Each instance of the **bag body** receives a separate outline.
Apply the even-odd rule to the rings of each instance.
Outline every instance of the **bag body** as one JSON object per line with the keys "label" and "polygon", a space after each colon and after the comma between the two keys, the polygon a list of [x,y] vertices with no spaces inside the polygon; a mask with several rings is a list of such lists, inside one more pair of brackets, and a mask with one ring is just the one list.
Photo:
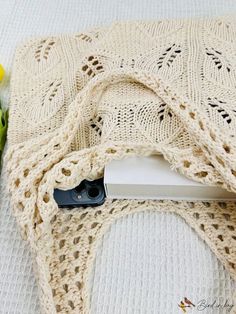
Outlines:
{"label": "bag body", "polygon": [[75,187],[84,179],[92,180],[103,176],[105,165],[112,160],[136,155],[143,156],[162,154],[173,169],[196,181],[211,185],[219,186],[232,192],[236,192],[236,111],[235,107],[236,91],[236,26],[235,17],[207,19],[123,22],[113,23],[110,27],[98,28],[84,33],[32,39],[19,46],[16,52],[11,83],[11,100],[8,137],[9,147],[6,158],[13,211],[16,217],[24,238],[28,240],[35,258],[36,271],[39,283],[43,313],[89,313],[89,296],[88,281],[97,247],[101,238],[115,220],[130,213],[147,210],[174,212],[180,215],[199,235],[209,246],[230,273],[232,278],[236,280],[236,205],[234,201],[224,202],[151,201],[131,200],[107,200],[105,204],[96,208],[76,209],[59,209],[53,197],[54,188],[66,190]]}

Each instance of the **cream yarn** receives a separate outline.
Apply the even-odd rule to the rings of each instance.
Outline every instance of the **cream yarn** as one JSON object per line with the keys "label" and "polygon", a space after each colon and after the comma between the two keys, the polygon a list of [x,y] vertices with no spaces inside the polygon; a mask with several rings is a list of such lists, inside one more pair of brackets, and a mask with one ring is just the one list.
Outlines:
{"label": "cream yarn", "polygon": [[234,202],[184,202],[162,201],[108,201],[99,208],[60,210],[53,199],[53,188],[67,189],[74,187],[85,178],[93,179],[102,176],[104,167],[110,160],[136,155],[163,154],[174,168],[192,179],[208,184],[220,186],[231,191],[236,192],[236,112],[234,104],[236,97],[236,23],[234,18],[220,18],[216,19],[170,20],[155,22],[131,22],[115,23],[108,27],[78,34],[30,40],[19,47],[16,52],[12,78],[10,117],[8,137],[10,146],[6,157],[13,208],[24,237],[28,239],[35,256],[40,288],[43,313],[89,313],[88,277],[92,266],[95,250],[100,238],[114,220],[126,214],[148,209],[178,213],[192,226],[211,248],[236,280],[236,206]]}

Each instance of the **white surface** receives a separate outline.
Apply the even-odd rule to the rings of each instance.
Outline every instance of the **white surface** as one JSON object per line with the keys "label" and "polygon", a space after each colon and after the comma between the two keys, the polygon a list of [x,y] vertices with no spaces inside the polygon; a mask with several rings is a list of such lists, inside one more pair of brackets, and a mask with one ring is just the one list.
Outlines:
{"label": "white surface", "polygon": [[[49,34],[55,34],[80,31],[89,27],[109,23],[115,20],[140,19],[151,19],[207,15],[228,14],[236,11],[236,0],[230,0],[130,0],[25,0],[0,0],[0,61],[5,67],[7,71],[7,76],[1,87],[0,93],[4,106],[7,106],[9,97],[9,77],[13,54],[17,43],[31,36]],[[165,289],[169,284],[174,272],[169,272],[164,268],[165,276],[159,281],[160,275],[158,265],[168,259],[170,269],[176,263],[170,250],[165,253],[162,245],[162,253],[155,256],[155,263],[151,256],[159,249],[164,237],[167,242],[168,236],[163,232],[173,227],[176,231],[176,240],[181,235],[183,222],[175,217],[151,213],[123,219],[117,222],[105,237],[96,261],[92,303],[92,314],[132,313],[125,310],[131,305],[134,313],[146,314],[153,304],[157,305],[160,288]],[[5,181],[1,178],[2,186],[0,196],[0,314],[39,314],[37,291],[33,275],[30,255],[27,246],[21,239],[14,220],[9,212],[9,198],[4,194]],[[189,250],[189,257],[195,252],[202,258],[202,270],[206,277],[198,284],[207,287],[206,292],[211,291],[216,296],[230,296],[230,283],[229,278],[208,248],[200,241],[193,240],[193,231],[185,225],[186,231],[183,242],[183,250]],[[187,283],[182,281],[176,286],[171,288],[171,296],[177,297],[177,291],[189,290]],[[191,274],[192,269],[188,267],[193,259],[191,258],[185,262],[190,281],[200,277]],[[118,261],[121,277],[117,278],[115,265],[111,262]],[[183,251],[176,252],[179,265]],[[135,256],[139,256],[139,264],[131,262]],[[139,223],[135,217],[139,217],[143,221]],[[175,314],[179,313],[179,309],[173,309]],[[126,281],[122,278],[123,274],[128,277]],[[132,249],[132,256],[126,254]],[[126,261],[122,269],[123,262],[122,255]],[[149,227],[152,233],[146,233]],[[135,274],[140,274],[136,281]],[[172,304],[171,297],[167,303]],[[150,226],[154,220],[156,225]],[[120,298],[122,290],[124,298]],[[152,242],[149,235],[156,241]],[[113,272],[105,271],[112,268]],[[215,285],[220,288],[214,290]],[[113,285],[111,290],[109,282]],[[170,224],[170,218],[174,221]],[[152,277],[157,279],[151,281]],[[122,311],[119,310],[120,303]],[[189,243],[188,248],[185,243]],[[142,288],[142,293],[138,291]],[[110,296],[109,300],[106,296]]]}
{"label": "white surface", "polygon": [[113,160],[105,167],[104,180],[107,198],[130,199],[160,199],[183,200],[215,200],[213,199],[223,200],[236,199],[236,193],[231,193],[218,187],[204,185],[198,182],[191,180],[171,169],[170,164],[161,156],[155,155],[157,156],[141,157],[137,156],[128,158],[121,160]]}
{"label": "white surface", "polygon": [[104,174],[105,183],[110,184],[144,184],[155,185],[160,186],[160,185],[187,186],[191,185],[198,186],[202,186],[202,184],[195,181],[190,180],[184,176],[178,173],[171,169],[170,165],[161,155],[155,155],[157,156],[141,157],[137,156],[128,158],[121,160],[114,160],[109,163],[105,168],[105,176]]}
{"label": "white surface", "polygon": [[[233,303],[231,291],[232,289],[228,275],[224,271],[222,267],[208,248],[182,219],[174,214],[156,213],[150,211],[135,214],[121,219],[114,224],[110,232],[106,234],[97,256],[92,284],[91,314],[177,314],[182,312],[177,305],[185,296],[197,305],[200,300],[205,299],[209,302],[215,299],[217,294],[222,301],[228,299],[229,304]],[[227,314],[225,310],[213,308],[202,312],[204,314]],[[202,313],[192,310],[188,313]],[[121,241],[125,238],[126,242]]]}

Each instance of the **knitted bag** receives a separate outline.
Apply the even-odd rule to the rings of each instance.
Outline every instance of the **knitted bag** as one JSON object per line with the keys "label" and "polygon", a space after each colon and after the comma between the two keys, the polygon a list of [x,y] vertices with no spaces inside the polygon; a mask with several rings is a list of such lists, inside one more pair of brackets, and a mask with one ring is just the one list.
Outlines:
{"label": "knitted bag", "polygon": [[23,236],[28,240],[34,256],[40,290],[43,313],[89,313],[89,297],[88,280],[99,241],[115,219],[128,214],[148,209],[177,213],[190,225],[209,246],[230,273],[236,280],[236,202],[141,201],[137,200],[107,200],[104,205],[95,208],[59,209],[53,197],[54,188],[70,189],[76,186],[84,179],[95,179],[103,176],[104,167],[109,161],[136,155],[146,155],[162,154],[175,170],[194,180],[210,185],[220,186],[232,192],[236,192],[236,53],[236,18],[223,18],[187,20],[169,20],[154,22],[129,22],[113,23],[110,27],[98,28],[84,33],[32,39],[21,45],[16,52],[11,81],[11,100],[8,138],[9,146],[6,158],[12,206]]}

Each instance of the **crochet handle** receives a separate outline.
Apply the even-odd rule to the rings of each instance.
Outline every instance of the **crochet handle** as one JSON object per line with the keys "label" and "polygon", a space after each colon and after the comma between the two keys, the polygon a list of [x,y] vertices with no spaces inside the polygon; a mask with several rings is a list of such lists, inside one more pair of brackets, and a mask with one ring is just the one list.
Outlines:
{"label": "crochet handle", "polygon": [[[123,81],[134,81],[142,84],[151,90],[166,103],[169,107],[179,118],[191,136],[195,141],[196,145],[202,149],[207,159],[221,175],[229,189],[236,189],[236,146],[232,141],[229,134],[223,133],[210,120],[194,103],[178,94],[169,86],[153,74],[148,72],[137,70],[133,70],[128,73],[121,71],[107,74],[105,73],[101,74],[95,79],[90,81],[85,90],[80,94],[78,94],[77,98],[71,107],[71,111],[75,114],[79,109],[79,119],[89,120],[96,113],[96,106],[90,107],[91,112],[88,112],[90,98],[93,97],[93,103],[98,104],[101,96],[107,86]],[[67,124],[69,119],[64,123]]]}
{"label": "crochet handle", "polygon": [[[60,160],[66,155],[75,136],[80,123],[85,123],[96,114],[96,105],[92,106],[90,104],[91,98],[94,104],[98,104],[103,92],[107,86],[123,81],[138,82],[144,85],[151,90],[166,103],[169,107],[179,118],[191,136],[195,141],[197,146],[202,149],[206,157],[220,174],[224,180],[229,189],[236,189],[236,149],[230,138],[229,134],[222,134],[206,115],[200,111],[198,107],[189,100],[179,95],[160,79],[153,74],[139,70],[133,70],[128,73],[122,70],[118,71],[107,73],[101,73],[88,82],[85,88],[79,92],[74,100],[69,106],[68,113],[63,122],[62,126],[51,133],[12,147],[9,151],[7,159],[14,163],[10,168],[20,168],[19,162],[24,167],[29,168],[31,159],[36,173],[39,168],[38,175],[42,172],[42,168],[47,169]],[[28,156],[27,161],[24,156]],[[38,164],[38,167],[34,166]]]}
{"label": "crochet handle", "polygon": [[[44,204],[48,203],[48,190],[52,194],[57,178],[66,166],[69,155],[70,146],[76,135],[80,124],[84,124],[94,116],[96,112],[96,105],[91,106],[91,98],[93,98],[93,103],[98,104],[99,100],[107,86],[123,81],[138,82],[150,89],[164,101],[179,118],[193,139],[195,140],[196,146],[200,147],[204,153],[206,158],[221,176],[224,187],[232,191],[236,191],[236,151],[235,147],[231,142],[229,134],[222,134],[200,110],[192,103],[188,100],[178,95],[160,79],[154,75],[146,72],[134,70],[127,73],[120,71],[107,74],[103,73],[91,80],[82,91],[78,93],[74,101],[70,104],[68,113],[61,127],[50,133],[17,145],[10,147],[6,156],[7,163],[7,167],[9,174],[9,188],[12,194],[14,201],[16,214],[21,225],[24,233],[28,234],[28,227],[34,225],[40,208],[40,215],[42,215],[42,208],[48,209],[44,206],[41,207],[37,204],[39,184],[41,186]],[[92,155],[87,160],[94,159],[96,155],[96,148],[99,152],[99,146],[95,147],[89,148],[74,152],[75,158],[83,159],[86,155]],[[85,168],[91,171],[92,164],[87,163]],[[212,182],[220,185],[221,182]]]}

